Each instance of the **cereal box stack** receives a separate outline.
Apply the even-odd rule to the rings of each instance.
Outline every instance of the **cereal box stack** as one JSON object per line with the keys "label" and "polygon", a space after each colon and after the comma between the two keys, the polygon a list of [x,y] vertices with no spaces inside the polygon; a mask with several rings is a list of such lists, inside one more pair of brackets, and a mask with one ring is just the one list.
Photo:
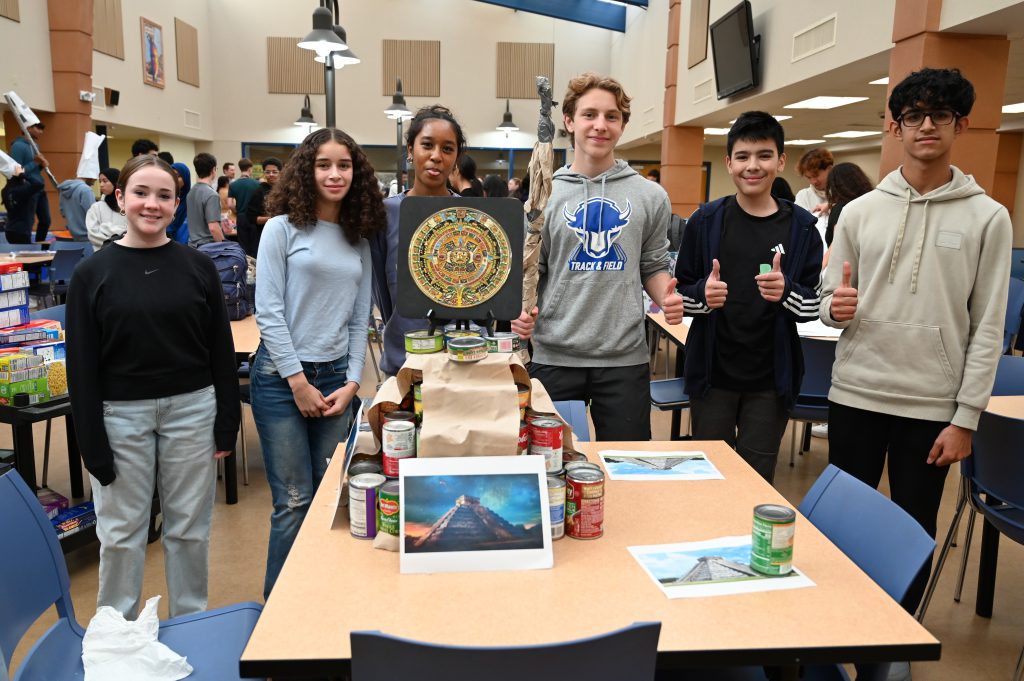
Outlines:
{"label": "cereal box stack", "polygon": [[67,378],[63,332],[59,322],[46,320],[30,321],[28,309],[28,273],[21,270],[21,263],[0,264],[0,405],[28,406],[67,394]]}

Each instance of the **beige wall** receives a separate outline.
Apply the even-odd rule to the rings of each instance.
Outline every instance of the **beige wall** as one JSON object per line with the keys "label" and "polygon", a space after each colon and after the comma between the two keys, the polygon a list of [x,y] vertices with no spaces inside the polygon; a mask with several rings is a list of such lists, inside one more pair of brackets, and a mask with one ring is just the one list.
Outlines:
{"label": "beige wall", "polygon": [[[627,8],[627,30],[625,34],[611,32],[611,74],[619,80],[632,98],[631,107],[631,119],[619,144],[623,144],[644,138],[661,131],[663,122],[663,102],[665,87],[665,65],[667,24],[669,12],[669,0],[651,0],[646,10],[634,7]],[[660,153],[646,158],[659,158]]]}
{"label": "beige wall", "polygon": [[[29,107],[43,111],[53,111],[54,104],[47,4],[45,0],[23,0],[19,5],[21,22],[16,22],[0,16],[0,44],[3,48],[4,55],[0,69],[0,94],[14,90]],[[7,133],[12,138],[19,132]]]}
{"label": "beige wall", "polygon": [[[122,3],[125,60],[93,51],[93,88],[109,87],[120,91],[120,105],[99,110],[94,106],[93,115],[94,121],[129,126],[188,138],[209,139],[214,138],[213,109],[219,80],[227,75],[215,77],[210,45],[211,33],[207,0],[133,0]],[[143,84],[140,16],[163,26],[166,86],[162,89]],[[198,32],[201,89],[177,80],[174,25],[175,16],[196,27]],[[185,110],[198,113],[200,122],[198,128],[185,125]],[[221,26],[229,30],[230,23]]]}
{"label": "beige wall", "polygon": [[[891,46],[893,12],[895,0],[874,0],[868,12],[858,3],[812,0],[760,0],[753,4],[754,33],[762,35],[761,54],[761,84],[757,92],[746,97],[756,97],[758,92],[768,92],[824,73],[852,62],[889,50]],[[676,115],[676,124],[684,124],[700,116],[712,113],[735,103],[735,99],[717,100],[714,96],[694,104],[694,85],[714,76],[712,50],[709,42],[707,59],[691,69],[687,68],[688,29],[685,19],[680,37]],[[792,35],[833,14],[837,14],[837,33],[835,45],[812,56],[792,62]],[[711,0],[709,16],[711,24],[737,4],[734,0]]]}

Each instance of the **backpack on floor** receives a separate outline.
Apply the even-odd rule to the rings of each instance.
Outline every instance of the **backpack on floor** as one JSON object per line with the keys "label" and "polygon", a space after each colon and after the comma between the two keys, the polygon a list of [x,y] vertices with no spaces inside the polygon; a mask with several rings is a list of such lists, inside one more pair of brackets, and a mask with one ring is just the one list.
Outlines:
{"label": "backpack on floor", "polygon": [[252,314],[252,307],[249,301],[247,282],[247,262],[244,250],[238,243],[229,241],[207,243],[199,246],[198,250],[209,256],[213,261],[220,277],[229,319],[233,321],[242,319]]}

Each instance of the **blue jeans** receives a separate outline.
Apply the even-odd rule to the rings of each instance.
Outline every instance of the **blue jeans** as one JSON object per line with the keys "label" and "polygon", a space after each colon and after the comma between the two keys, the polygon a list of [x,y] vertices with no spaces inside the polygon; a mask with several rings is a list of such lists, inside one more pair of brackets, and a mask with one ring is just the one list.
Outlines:
{"label": "blue jeans", "polygon": [[[279,375],[265,348],[262,344],[256,354],[251,373],[251,392],[253,416],[259,436],[273,503],[264,593],[265,598],[269,596],[307,512],[314,494],[323,479],[329,462],[339,443],[345,439],[351,426],[352,416],[351,407],[338,416],[323,418],[306,418],[300,413],[287,380]],[[348,362],[347,355],[328,362],[301,362],[306,379],[326,397],[345,385]]]}

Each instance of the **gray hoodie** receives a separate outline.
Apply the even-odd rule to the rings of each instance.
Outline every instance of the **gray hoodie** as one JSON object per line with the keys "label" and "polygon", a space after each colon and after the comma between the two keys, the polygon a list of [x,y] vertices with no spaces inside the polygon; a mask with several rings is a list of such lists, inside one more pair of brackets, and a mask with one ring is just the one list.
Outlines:
{"label": "gray hoodie", "polygon": [[534,362],[558,366],[609,367],[637,365],[649,361],[643,321],[642,284],[659,272],[668,272],[669,265],[667,232],[672,210],[664,188],[641,177],[623,161],[617,161],[612,168],[592,179],[563,167],[553,174],[552,191],[546,210],[539,267],[539,313],[533,337]]}
{"label": "gray hoodie", "polygon": [[[974,179],[952,166],[952,181],[922,196],[907,183],[899,168],[886,176],[875,190],[846,205],[837,224],[828,268],[825,273],[820,310],[821,321],[844,330],[838,344],[829,400],[851,407],[913,418],[947,422],[973,430],[988,401],[1001,348],[1011,257],[1012,227],[1006,208],[987,196]],[[859,291],[856,318],[846,323],[831,319],[832,293],[840,285],[844,260],[852,265],[851,285]]]}
{"label": "gray hoodie", "polygon": [[58,186],[59,194],[59,205],[61,213],[67,221],[69,230],[76,241],[85,241],[89,238],[85,217],[89,209],[96,201],[96,197],[91,187],[80,179],[63,180]]}

